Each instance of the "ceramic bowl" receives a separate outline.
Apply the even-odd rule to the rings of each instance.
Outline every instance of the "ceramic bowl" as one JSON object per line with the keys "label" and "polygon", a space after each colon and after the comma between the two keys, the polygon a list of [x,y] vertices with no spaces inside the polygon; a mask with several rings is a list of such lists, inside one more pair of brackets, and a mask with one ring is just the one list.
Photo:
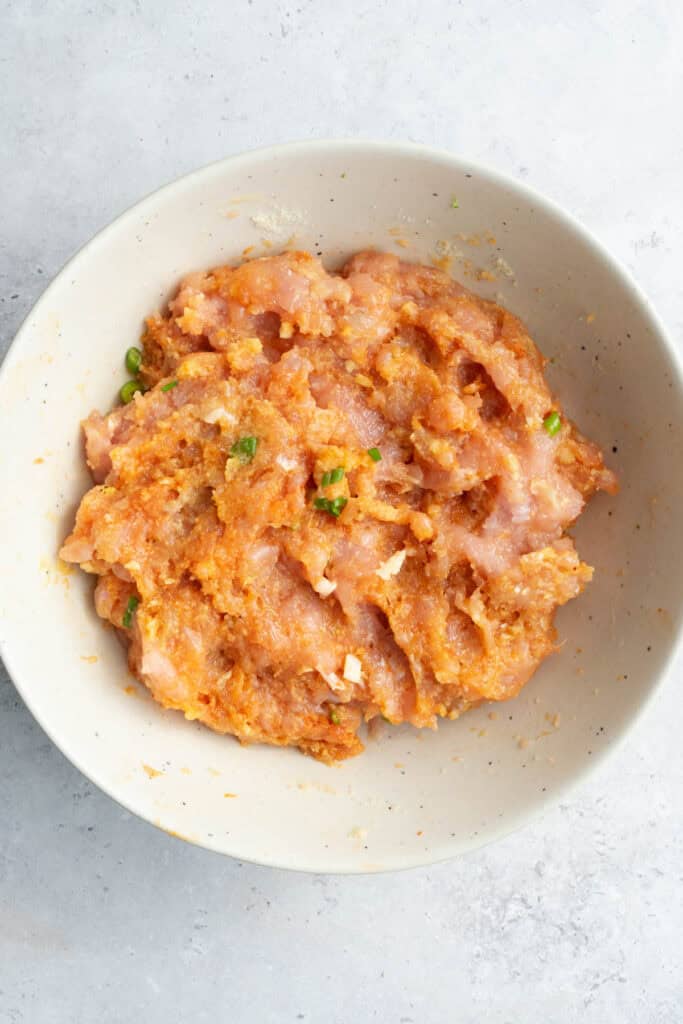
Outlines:
{"label": "ceramic bowl", "polygon": [[[127,808],[172,834],[244,860],[320,872],[358,872],[400,868],[442,860],[502,836],[556,802],[603,759],[638,718],[662,677],[680,629],[683,591],[683,546],[676,542],[683,499],[681,371],[661,323],[633,281],[594,239],[567,214],[519,183],[447,153],[396,143],[318,142],[275,147],[227,159],[166,186],[118,218],[73,258],[31,311],[1,368],[0,623],[3,657],[21,695],[50,738],[86,776]],[[549,381],[583,432],[600,443],[622,483],[618,498],[596,497],[575,529],[579,551],[596,569],[594,582],[557,617],[561,649],[544,664],[517,700],[482,707],[434,732],[383,726],[360,757],[330,768],[290,750],[242,746],[155,704],[127,672],[123,648],[92,610],[93,579],[60,563],[55,555],[90,479],[84,467],[79,421],[94,408],[109,409],[124,378],[123,352],[138,340],[144,316],[161,306],[186,272],[259,254],[289,246],[312,249],[333,268],[354,251],[371,245],[413,260],[439,260],[475,292],[496,298],[525,320],[542,351],[550,358]]]}

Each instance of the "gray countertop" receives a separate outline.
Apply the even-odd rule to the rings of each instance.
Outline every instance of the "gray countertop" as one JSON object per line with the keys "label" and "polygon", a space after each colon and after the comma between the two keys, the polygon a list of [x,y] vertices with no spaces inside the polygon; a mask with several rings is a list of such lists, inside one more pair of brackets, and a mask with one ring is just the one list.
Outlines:
{"label": "gray countertop", "polygon": [[[499,844],[434,868],[374,877],[314,877],[258,868],[195,849],[130,816],[78,774],[35,724],[0,666],[0,1023],[53,1024],[197,1022],[387,1022],[391,1024],[672,1023],[683,1020],[682,759],[677,663],[665,689],[610,765],[543,820]],[[3,353],[23,317],[67,256],[138,197],[193,167],[246,148],[295,138],[349,136],[404,138],[443,146],[527,180],[579,216],[633,272],[655,303],[678,344],[683,344],[681,293],[683,172],[680,102],[683,95],[683,7],[672,0],[578,0],[570,4],[540,0],[399,0],[343,4],[322,0],[81,3],[0,1],[0,178],[3,198],[0,243],[0,346]]]}

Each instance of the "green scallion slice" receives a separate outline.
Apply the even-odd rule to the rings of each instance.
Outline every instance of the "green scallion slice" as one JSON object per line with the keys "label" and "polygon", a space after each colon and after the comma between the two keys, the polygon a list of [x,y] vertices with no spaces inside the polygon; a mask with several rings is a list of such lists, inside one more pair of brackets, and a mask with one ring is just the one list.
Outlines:
{"label": "green scallion slice", "polygon": [[161,386],[161,392],[167,392],[176,387],[179,383],[177,379],[169,381]]}
{"label": "green scallion slice", "polygon": [[339,496],[331,500],[330,503],[329,512],[335,517],[339,516],[348,502],[347,498]]}
{"label": "green scallion slice", "polygon": [[373,462],[377,462],[381,461],[382,457],[380,450],[376,447],[372,447],[367,450],[367,454],[369,455]]}
{"label": "green scallion slice", "polygon": [[344,468],[340,466],[333,469],[330,474],[330,483],[335,484],[339,482],[343,479],[344,475]]}
{"label": "green scallion slice", "polygon": [[129,380],[120,389],[119,394],[121,401],[125,404],[129,404],[132,400],[135,394],[144,390],[142,383],[138,380]]}
{"label": "green scallion slice", "polygon": [[127,629],[131,628],[133,616],[140,602],[138,597],[131,595],[128,600],[126,608],[122,620],[122,626]]}
{"label": "green scallion slice", "polygon": [[339,496],[333,499],[329,499],[324,497],[316,497],[313,504],[317,510],[324,511],[337,518],[341,513],[348,502],[347,498]]}
{"label": "green scallion slice", "polygon": [[551,437],[555,436],[560,431],[562,424],[561,419],[557,411],[552,411],[543,421],[543,427],[548,435]]}
{"label": "green scallion slice", "polygon": [[254,436],[246,436],[238,439],[231,447],[231,456],[238,458],[242,464],[248,464],[254,459],[258,447],[259,439]]}
{"label": "green scallion slice", "polygon": [[134,375],[138,375],[142,362],[142,351],[136,347],[131,347],[126,351],[125,358],[125,365],[129,372]]}

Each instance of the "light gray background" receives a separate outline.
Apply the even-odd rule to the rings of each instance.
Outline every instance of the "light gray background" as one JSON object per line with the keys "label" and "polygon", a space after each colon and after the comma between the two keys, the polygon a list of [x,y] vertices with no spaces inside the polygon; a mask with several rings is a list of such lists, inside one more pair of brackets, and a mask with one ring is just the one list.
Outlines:
{"label": "light gray background", "polygon": [[[125,813],[72,769],[35,724],[0,668],[0,1023],[112,1024],[122,1022],[387,1022],[391,1024],[675,1023],[683,1020],[682,891],[680,668],[610,767],[539,823],[499,844],[440,867],[381,877],[329,878],[282,873],[233,862],[175,840]],[[433,0],[334,0],[82,3],[0,0],[0,343],[4,352],[21,320],[67,256],[141,195],[193,167],[258,144],[321,136],[392,137],[438,144],[527,180],[582,218],[636,275],[682,345],[681,285],[683,204],[683,11],[678,0]]]}

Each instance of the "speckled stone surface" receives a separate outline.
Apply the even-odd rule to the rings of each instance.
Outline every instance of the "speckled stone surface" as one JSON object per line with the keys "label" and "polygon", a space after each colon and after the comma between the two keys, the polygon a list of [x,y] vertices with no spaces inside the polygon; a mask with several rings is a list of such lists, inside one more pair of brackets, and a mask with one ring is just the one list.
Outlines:
{"label": "speckled stone surface", "polygon": [[[675,1024],[683,1019],[682,757],[678,661],[663,692],[610,765],[543,820],[498,844],[446,865],[388,876],[343,878],[288,874],[237,863],[186,845],[130,816],[78,775],[35,724],[0,667],[0,1023],[101,1024],[181,1022],[456,1024]],[[683,140],[679,128],[683,78],[683,7],[671,0],[576,0],[571,5],[537,0],[401,0],[340,4],[325,0],[81,3],[1,0],[0,9],[0,178],[3,196],[0,238],[0,346],[3,353],[23,317],[67,256],[138,197],[193,167],[255,145],[303,137],[346,136],[403,138],[444,146],[518,176],[556,199],[584,220],[631,270],[656,303],[678,343],[683,344],[681,293]],[[5,480],[1,500],[12,499]]]}

